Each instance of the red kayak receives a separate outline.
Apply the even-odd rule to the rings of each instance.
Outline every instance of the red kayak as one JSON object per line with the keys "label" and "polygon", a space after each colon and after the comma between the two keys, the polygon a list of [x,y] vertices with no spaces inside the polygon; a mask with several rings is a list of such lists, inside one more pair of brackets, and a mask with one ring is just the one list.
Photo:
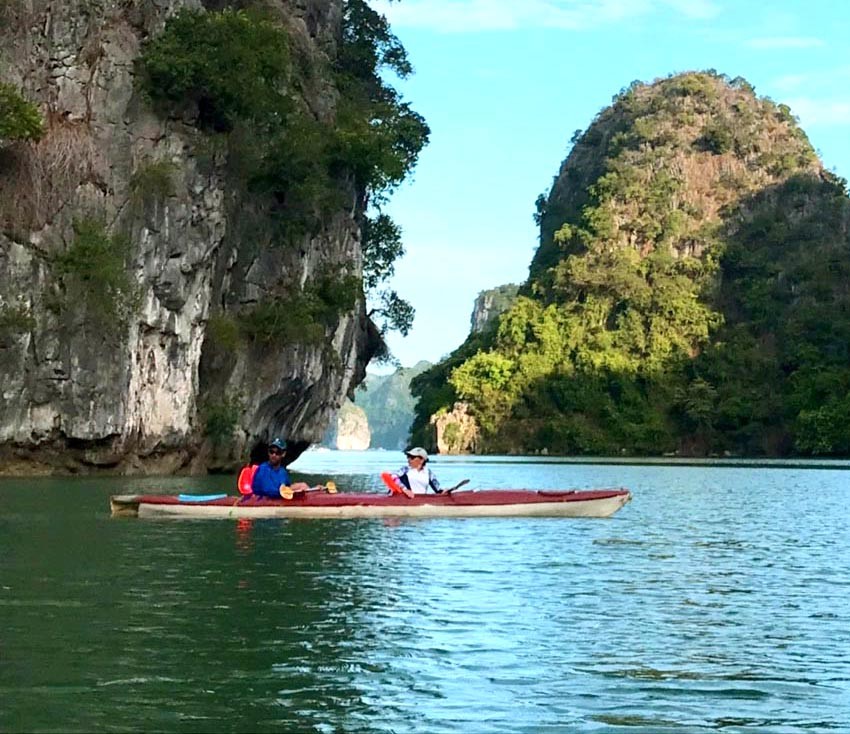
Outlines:
{"label": "red kayak", "polygon": [[274,499],[255,496],[200,495],[116,495],[111,498],[112,515],[119,516],[208,518],[343,518],[404,517],[607,517],[613,514],[632,498],[627,489],[600,489],[596,490],[493,490],[459,491],[438,495],[416,495],[411,498],[400,494],[387,495],[368,493],[330,493],[323,491],[311,491],[296,494],[289,499]]}

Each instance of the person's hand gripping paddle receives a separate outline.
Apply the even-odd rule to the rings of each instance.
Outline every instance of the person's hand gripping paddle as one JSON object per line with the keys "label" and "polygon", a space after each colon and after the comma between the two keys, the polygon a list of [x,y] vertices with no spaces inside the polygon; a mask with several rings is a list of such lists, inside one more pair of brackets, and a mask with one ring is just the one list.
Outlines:
{"label": "person's hand gripping paddle", "polygon": [[334,481],[329,481],[324,485],[318,485],[314,487],[292,487],[285,485],[281,485],[280,490],[280,494],[283,499],[290,500],[297,496],[302,496],[309,492],[325,492],[329,494],[334,494],[338,492]]}

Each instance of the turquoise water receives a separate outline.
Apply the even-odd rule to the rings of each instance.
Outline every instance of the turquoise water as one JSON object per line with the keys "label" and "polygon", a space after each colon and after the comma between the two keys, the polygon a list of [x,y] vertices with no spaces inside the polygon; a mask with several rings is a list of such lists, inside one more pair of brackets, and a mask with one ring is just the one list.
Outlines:
{"label": "turquoise water", "polygon": [[[159,521],[110,518],[108,495],[128,491],[232,491],[233,478],[0,480],[0,732],[161,731],[188,732],[621,732],[850,732],[850,597],[849,462],[801,466],[573,464],[555,460],[444,458],[432,464],[445,485],[469,476],[472,487],[576,488],[627,486],[635,499],[608,520],[534,519]],[[390,453],[309,452],[291,467],[310,482],[334,477],[341,489],[380,491],[379,471],[397,467],[403,457]]]}

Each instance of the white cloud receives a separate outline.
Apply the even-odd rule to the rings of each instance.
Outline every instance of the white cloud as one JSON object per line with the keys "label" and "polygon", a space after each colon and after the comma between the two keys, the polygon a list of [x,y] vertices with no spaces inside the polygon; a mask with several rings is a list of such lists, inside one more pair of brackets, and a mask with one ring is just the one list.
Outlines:
{"label": "white cloud", "polygon": [[799,90],[800,96],[806,96],[810,98],[819,95],[830,97],[835,89],[846,88],[850,80],[850,65],[822,68],[818,70],[803,73],[785,74],[773,80],[770,85],[774,89],[778,90],[783,93],[790,93]]}
{"label": "white cloud", "polygon": [[667,8],[692,19],[703,19],[715,16],[719,10],[711,0],[407,0],[393,4],[385,0],[376,0],[373,7],[386,15],[394,27],[419,27],[444,32],[463,32],[509,30],[521,28],[551,28],[578,30],[651,14]]}
{"label": "white cloud", "polygon": [[790,74],[778,78],[773,82],[773,86],[782,91],[788,91],[798,89],[806,84],[810,77],[808,74]]}
{"label": "white cloud", "polygon": [[719,14],[720,10],[711,0],[663,0],[665,4],[687,17],[694,19],[709,19],[714,17]]}
{"label": "white cloud", "polygon": [[752,48],[765,50],[782,49],[800,49],[824,46],[824,41],[814,37],[779,36],[777,37],[767,37],[750,39],[745,44]]}
{"label": "white cloud", "polygon": [[809,126],[822,125],[845,125],[850,124],[850,102],[842,100],[818,99],[803,97],[785,100],[791,110],[799,119],[804,129]]}

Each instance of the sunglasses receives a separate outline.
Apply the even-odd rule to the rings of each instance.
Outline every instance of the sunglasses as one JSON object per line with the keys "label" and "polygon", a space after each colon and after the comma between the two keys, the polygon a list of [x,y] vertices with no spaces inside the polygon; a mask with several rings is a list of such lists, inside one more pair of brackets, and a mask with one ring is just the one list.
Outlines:
{"label": "sunglasses", "polygon": [[407,459],[422,459],[423,457],[408,454],[407,456],[406,454]]}
{"label": "sunglasses", "polygon": [[270,454],[277,455],[282,455],[282,451],[281,450],[276,448],[273,448],[268,450],[269,455]]}

